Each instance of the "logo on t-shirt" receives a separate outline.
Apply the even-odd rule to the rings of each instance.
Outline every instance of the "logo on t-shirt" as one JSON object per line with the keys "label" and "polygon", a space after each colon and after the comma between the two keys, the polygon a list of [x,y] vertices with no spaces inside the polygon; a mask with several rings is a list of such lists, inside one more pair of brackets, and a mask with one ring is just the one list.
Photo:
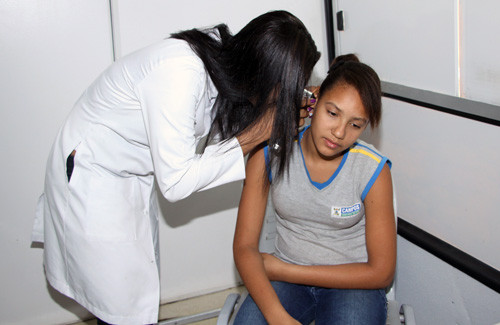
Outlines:
{"label": "logo on t-shirt", "polygon": [[339,218],[343,218],[352,216],[357,215],[361,207],[360,203],[358,203],[351,206],[343,207],[336,207],[332,206],[331,213],[331,217]]}

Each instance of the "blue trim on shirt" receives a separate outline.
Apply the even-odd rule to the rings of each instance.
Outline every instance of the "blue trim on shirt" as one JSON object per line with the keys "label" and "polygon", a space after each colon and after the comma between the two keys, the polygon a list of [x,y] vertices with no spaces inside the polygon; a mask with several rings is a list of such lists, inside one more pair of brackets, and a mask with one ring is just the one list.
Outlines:
{"label": "blue trim on shirt", "polygon": [[340,172],[347,159],[349,153],[348,149],[345,153],[338,167],[331,177],[326,181],[322,183],[316,182],[311,179],[309,172],[306,166],[305,159],[303,155],[303,152],[300,143],[302,139],[303,134],[309,127],[308,125],[299,135],[299,144],[300,152],[302,157],[304,168],[311,184],[320,190],[321,190],[329,186]]}
{"label": "blue trim on shirt", "polygon": [[380,158],[381,160],[377,168],[367,184],[361,195],[361,200],[363,201],[376,180],[381,172],[386,162],[390,169],[391,167],[392,169],[392,162],[386,157],[375,151],[371,148],[365,145],[364,145],[357,142],[354,144],[358,147],[361,147],[369,151]]}
{"label": "blue trim on shirt", "polygon": [[390,160],[386,157],[381,156],[381,161],[366,186],[361,195],[361,200],[364,201],[366,196],[371,188],[378,177],[383,168],[386,163],[388,164],[389,168],[391,168],[391,164]]}
{"label": "blue trim on shirt", "polygon": [[272,173],[270,164],[269,149],[269,143],[268,145],[264,147],[265,164],[267,171],[269,182],[272,182]]}
{"label": "blue trim on shirt", "polygon": [[[347,159],[350,150],[347,150],[343,156],[342,160],[333,175],[326,181],[322,183],[316,182],[311,179],[309,172],[305,163],[305,160],[301,146],[301,141],[305,132],[310,126],[307,126],[299,133],[298,138],[298,143],[301,155],[303,161],[303,165],[309,180],[312,185],[321,190],[329,186],[340,172]],[[386,157],[375,151],[371,148],[356,141],[353,147],[361,147],[369,151],[380,158],[381,160],[377,168],[362,192],[361,199],[363,201],[376,180],[381,172],[386,162],[391,169],[392,167],[392,162]],[[268,176],[269,181],[272,182],[272,173],[270,164],[269,149],[269,143],[264,149],[265,162],[267,170]]]}

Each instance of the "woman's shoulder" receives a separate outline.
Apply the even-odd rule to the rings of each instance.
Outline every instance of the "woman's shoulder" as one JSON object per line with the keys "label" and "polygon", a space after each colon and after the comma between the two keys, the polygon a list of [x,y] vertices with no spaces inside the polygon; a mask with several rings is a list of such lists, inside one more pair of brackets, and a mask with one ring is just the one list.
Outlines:
{"label": "woman's shoulder", "polygon": [[181,40],[168,38],[152,44],[126,55],[119,59],[108,69],[107,74],[116,78],[120,77],[127,78],[128,82],[133,85],[137,85],[150,76],[161,76],[167,73],[172,76],[177,76],[186,72],[193,76],[202,83],[207,80],[207,73],[203,63],[200,58],[196,55],[187,42]]}
{"label": "woman's shoulder", "polygon": [[129,54],[123,59],[130,61],[147,62],[153,66],[161,64],[169,60],[183,60],[197,66],[203,68],[203,64],[201,60],[186,41],[177,39],[168,38],[156,42]]}

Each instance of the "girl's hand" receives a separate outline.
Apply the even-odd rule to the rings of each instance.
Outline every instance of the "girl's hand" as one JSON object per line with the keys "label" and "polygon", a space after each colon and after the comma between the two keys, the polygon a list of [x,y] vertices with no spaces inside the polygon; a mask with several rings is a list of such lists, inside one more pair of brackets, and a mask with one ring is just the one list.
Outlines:
{"label": "girl's hand", "polygon": [[266,253],[261,253],[262,258],[264,263],[264,267],[269,280],[280,280],[280,276],[283,270],[286,265],[287,264],[274,256]]}
{"label": "girl's hand", "polygon": [[301,323],[299,322],[288,314],[288,313],[285,312],[286,315],[274,315],[278,317],[273,317],[277,319],[266,319],[269,325],[301,325]]}
{"label": "girl's hand", "polygon": [[279,321],[279,325],[301,325],[301,323],[294,319],[295,318],[290,317],[289,318],[283,319]]}
{"label": "girl's hand", "polygon": [[282,308],[282,312],[278,312],[274,313],[267,318],[266,319],[269,325],[300,325],[301,323],[299,322],[291,316],[283,309]]}

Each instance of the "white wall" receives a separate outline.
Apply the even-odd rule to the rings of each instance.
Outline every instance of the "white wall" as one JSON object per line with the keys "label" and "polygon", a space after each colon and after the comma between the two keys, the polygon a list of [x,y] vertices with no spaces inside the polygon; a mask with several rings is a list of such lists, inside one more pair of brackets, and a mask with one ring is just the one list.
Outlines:
{"label": "white wall", "polygon": [[398,301],[411,305],[414,309],[417,324],[444,325],[491,325],[500,323],[500,294],[484,286],[460,271],[432,255],[424,251],[402,238],[398,238],[398,278],[396,286],[397,290],[396,296]]}
{"label": "white wall", "polygon": [[0,255],[2,259],[0,270],[0,324],[56,324],[65,320],[76,319],[76,315],[85,315],[82,309],[48,288],[44,277],[42,265],[42,249],[31,247],[30,236],[36,201],[42,190],[46,159],[57,130],[74,102],[88,83],[92,81],[102,69],[112,62],[112,57],[108,7],[104,1],[80,1],[49,0],[45,1],[0,1],[0,124],[0,134],[2,138],[0,168],[3,172],[1,187]]}
{"label": "white wall", "polygon": [[429,0],[413,1],[386,0],[374,1],[359,1],[339,0],[334,2],[337,10],[344,11],[345,30],[337,33],[337,54],[354,52],[359,55],[361,60],[374,68],[383,80],[418,88],[452,95],[456,95],[456,77],[455,68],[457,60],[454,53],[456,48],[455,34],[454,30],[456,22],[454,12],[454,2]]}
{"label": "white wall", "polygon": [[[500,243],[497,201],[500,196],[500,153],[498,149],[500,127],[385,98],[383,102],[383,114],[381,126],[373,133],[367,132],[365,139],[375,145],[393,161],[392,169],[398,193],[398,216],[495,268],[500,270]],[[445,94],[464,97],[495,104],[500,100],[498,72],[500,68],[499,60],[492,60],[498,44],[492,42],[491,37],[500,31],[498,20],[488,19],[491,12],[497,12],[500,4],[494,1],[436,1],[432,0],[412,1],[384,0],[375,2],[338,0],[336,10],[344,10],[345,31],[336,32],[338,54],[357,52],[362,60],[372,65],[384,81]],[[500,295],[410,243],[399,238],[396,296],[399,302],[413,304],[418,324],[491,324],[500,322]]]}
{"label": "white wall", "polygon": [[389,99],[384,99],[383,104],[384,111],[381,126],[373,136],[372,142],[376,142],[379,148],[393,160],[393,171],[398,190],[398,215],[414,225],[442,239],[495,268],[500,269],[500,259],[498,253],[500,239],[497,233],[500,224],[495,203],[500,194],[500,174],[497,169],[500,164],[500,151],[494,150],[500,137],[500,128],[495,126]]}
{"label": "white wall", "polygon": [[[398,216],[435,236],[446,239],[449,244],[465,247],[470,255],[498,269],[500,265],[498,250],[498,223],[495,203],[500,194],[500,175],[497,170],[500,165],[500,152],[494,149],[500,137],[500,127],[490,125],[390,99],[384,99],[382,122],[377,131],[365,134],[365,140],[374,144],[393,161],[392,169],[398,196]],[[400,238],[398,242],[398,264],[396,290],[396,297],[399,302],[413,305],[418,324],[471,324],[492,324],[500,322],[500,295],[471,278],[410,243]]]}
{"label": "white wall", "polygon": [[500,2],[493,0],[470,1],[460,0],[460,17],[463,27],[461,31],[461,58],[462,72],[461,93],[464,97],[497,105],[500,105],[500,66],[497,53],[500,49],[500,44],[497,37],[500,27],[500,21],[496,15],[500,9]]}
{"label": "white wall", "polygon": [[[0,324],[58,324],[69,323],[88,316],[87,312],[73,302],[49,288],[43,275],[41,247],[31,247],[30,236],[36,202],[43,188],[44,172],[47,156],[56,133],[75,101],[86,87],[113,60],[108,1],[96,0],[73,0],[17,1],[0,1],[0,115],[0,133],[2,140],[0,166],[4,173],[1,189],[0,254],[2,258],[0,270]],[[165,217],[161,220],[162,300],[168,301],[230,286],[237,281],[231,255],[231,244],[241,184],[237,183],[193,195],[195,197],[174,204],[162,203],[162,211]],[[323,1],[258,0],[232,1],[157,1],[121,0],[112,2],[117,43],[118,56],[166,36],[170,33],[181,29],[227,22],[234,32],[255,16],[271,9],[287,9],[303,20],[322,52],[326,54],[326,38],[324,28]],[[316,71],[316,81],[322,77],[328,65],[324,56]]]}

